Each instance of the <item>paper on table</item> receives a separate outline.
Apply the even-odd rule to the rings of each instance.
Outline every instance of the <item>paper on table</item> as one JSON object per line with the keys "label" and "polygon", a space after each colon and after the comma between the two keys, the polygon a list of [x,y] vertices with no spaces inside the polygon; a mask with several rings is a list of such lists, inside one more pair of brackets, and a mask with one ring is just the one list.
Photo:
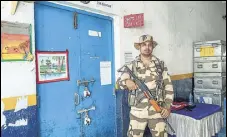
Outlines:
{"label": "paper on table", "polygon": [[203,97],[203,98],[205,102],[205,103],[210,104],[212,104],[212,98],[210,97]]}
{"label": "paper on table", "polygon": [[101,85],[107,85],[112,83],[111,78],[111,62],[109,61],[103,61],[101,62],[100,63],[100,73]]}

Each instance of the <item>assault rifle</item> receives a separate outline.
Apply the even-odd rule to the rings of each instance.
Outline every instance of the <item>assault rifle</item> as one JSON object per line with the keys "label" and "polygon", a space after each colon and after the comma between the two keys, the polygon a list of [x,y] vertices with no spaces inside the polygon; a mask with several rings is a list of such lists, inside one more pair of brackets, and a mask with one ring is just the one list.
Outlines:
{"label": "assault rifle", "polygon": [[[133,72],[129,69],[127,65],[125,65],[119,69],[118,72],[125,72],[129,74],[133,79],[135,83],[139,88],[139,89],[143,91],[144,94],[149,101],[149,103],[153,106],[156,111],[156,112],[161,113],[162,109],[161,111],[161,108],[155,100],[155,98],[151,93],[148,87],[141,81],[137,78]],[[164,121],[169,127],[175,136],[175,132],[174,130],[167,120],[166,118],[163,118]],[[125,68],[126,71],[121,71],[122,68]]]}

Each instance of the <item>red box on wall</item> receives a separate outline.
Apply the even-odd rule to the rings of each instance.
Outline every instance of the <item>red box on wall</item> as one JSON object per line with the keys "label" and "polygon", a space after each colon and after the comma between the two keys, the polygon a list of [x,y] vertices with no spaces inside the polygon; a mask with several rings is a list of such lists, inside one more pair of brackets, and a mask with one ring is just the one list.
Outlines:
{"label": "red box on wall", "polygon": [[144,26],[144,13],[140,13],[142,14],[133,14],[124,16],[124,28],[128,28],[139,27]]}

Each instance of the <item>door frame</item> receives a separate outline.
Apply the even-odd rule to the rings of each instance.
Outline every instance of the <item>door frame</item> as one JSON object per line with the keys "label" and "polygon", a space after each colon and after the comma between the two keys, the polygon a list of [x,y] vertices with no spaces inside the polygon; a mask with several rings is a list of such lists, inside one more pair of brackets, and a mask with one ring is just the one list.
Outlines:
{"label": "door frame", "polygon": [[[77,12],[77,13],[91,16],[107,20],[111,21],[111,51],[110,55],[112,59],[110,60],[111,62],[111,67],[112,73],[111,71],[112,79],[111,77],[113,88],[113,95],[115,99],[114,102],[115,102],[114,106],[115,104],[115,129],[114,128],[115,134],[116,137],[118,133],[117,128],[117,113],[116,102],[115,85],[115,81],[116,73],[115,75],[116,70],[115,61],[115,48],[117,48],[117,54],[121,55],[120,46],[120,40],[119,27],[118,25],[120,20],[118,16],[114,15],[112,15],[108,16],[95,13],[86,11],[84,10],[78,9],[76,9],[80,7],[75,6],[71,7],[68,5],[63,5],[59,3],[51,2],[39,1],[35,1],[34,5],[34,9],[35,8],[35,4],[39,4],[47,6],[52,7],[69,11],[73,12]],[[120,64],[120,56],[116,56],[118,61],[119,61]],[[117,30],[117,34],[114,33],[114,30]],[[118,44],[115,44],[114,40],[117,41]],[[35,9],[34,10],[34,19],[35,17]],[[39,110],[37,108],[37,114]],[[35,47],[35,52],[36,50],[36,45]],[[36,88],[37,90],[38,86],[36,86]],[[37,123],[39,124],[39,120]],[[39,127],[38,128],[39,130]]]}
{"label": "door frame", "polygon": [[[82,10],[66,6],[57,4],[50,2],[49,2],[38,1],[34,3],[41,4],[47,6],[48,6],[61,9],[73,12],[77,12],[77,13],[91,16],[107,20],[111,21],[111,36],[112,34],[111,41],[111,50],[114,52],[111,52],[111,56],[112,60],[111,59],[111,64],[112,74],[111,72],[112,78],[112,83],[116,82],[115,81],[115,53],[114,32],[114,19],[112,17],[103,15],[90,12],[89,12]],[[114,87],[114,84],[113,85]]]}

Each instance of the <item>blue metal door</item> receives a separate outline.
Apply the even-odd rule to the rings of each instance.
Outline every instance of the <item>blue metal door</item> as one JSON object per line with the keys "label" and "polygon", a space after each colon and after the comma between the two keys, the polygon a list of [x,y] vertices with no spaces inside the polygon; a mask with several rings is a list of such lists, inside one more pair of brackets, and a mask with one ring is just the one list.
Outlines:
{"label": "blue metal door", "polygon": [[[35,3],[35,24],[36,50],[43,51],[65,51],[67,48],[69,52],[69,70],[70,80],[50,83],[40,84],[37,85],[37,93],[39,97],[38,104],[38,115],[40,131],[40,136],[47,137],[81,137],[79,136],[88,137],[114,137],[116,133],[115,114],[115,97],[113,94],[114,83],[113,62],[112,26],[112,21],[109,17],[93,14],[78,10],[44,2]],[[107,85],[101,85],[100,72],[100,61],[111,61],[112,77],[112,83]],[[95,110],[88,111],[88,115],[90,119],[90,125],[84,125],[84,119],[87,113],[78,114],[78,110],[90,108],[91,106],[95,106]],[[78,85],[78,79],[82,82],[91,80],[92,78],[96,81],[93,84],[89,83],[86,88],[91,92],[90,97],[84,97],[84,90],[86,89],[84,85]],[[80,97],[80,101],[79,105],[75,105],[75,93],[78,93]],[[77,28],[73,27],[77,23]]]}

